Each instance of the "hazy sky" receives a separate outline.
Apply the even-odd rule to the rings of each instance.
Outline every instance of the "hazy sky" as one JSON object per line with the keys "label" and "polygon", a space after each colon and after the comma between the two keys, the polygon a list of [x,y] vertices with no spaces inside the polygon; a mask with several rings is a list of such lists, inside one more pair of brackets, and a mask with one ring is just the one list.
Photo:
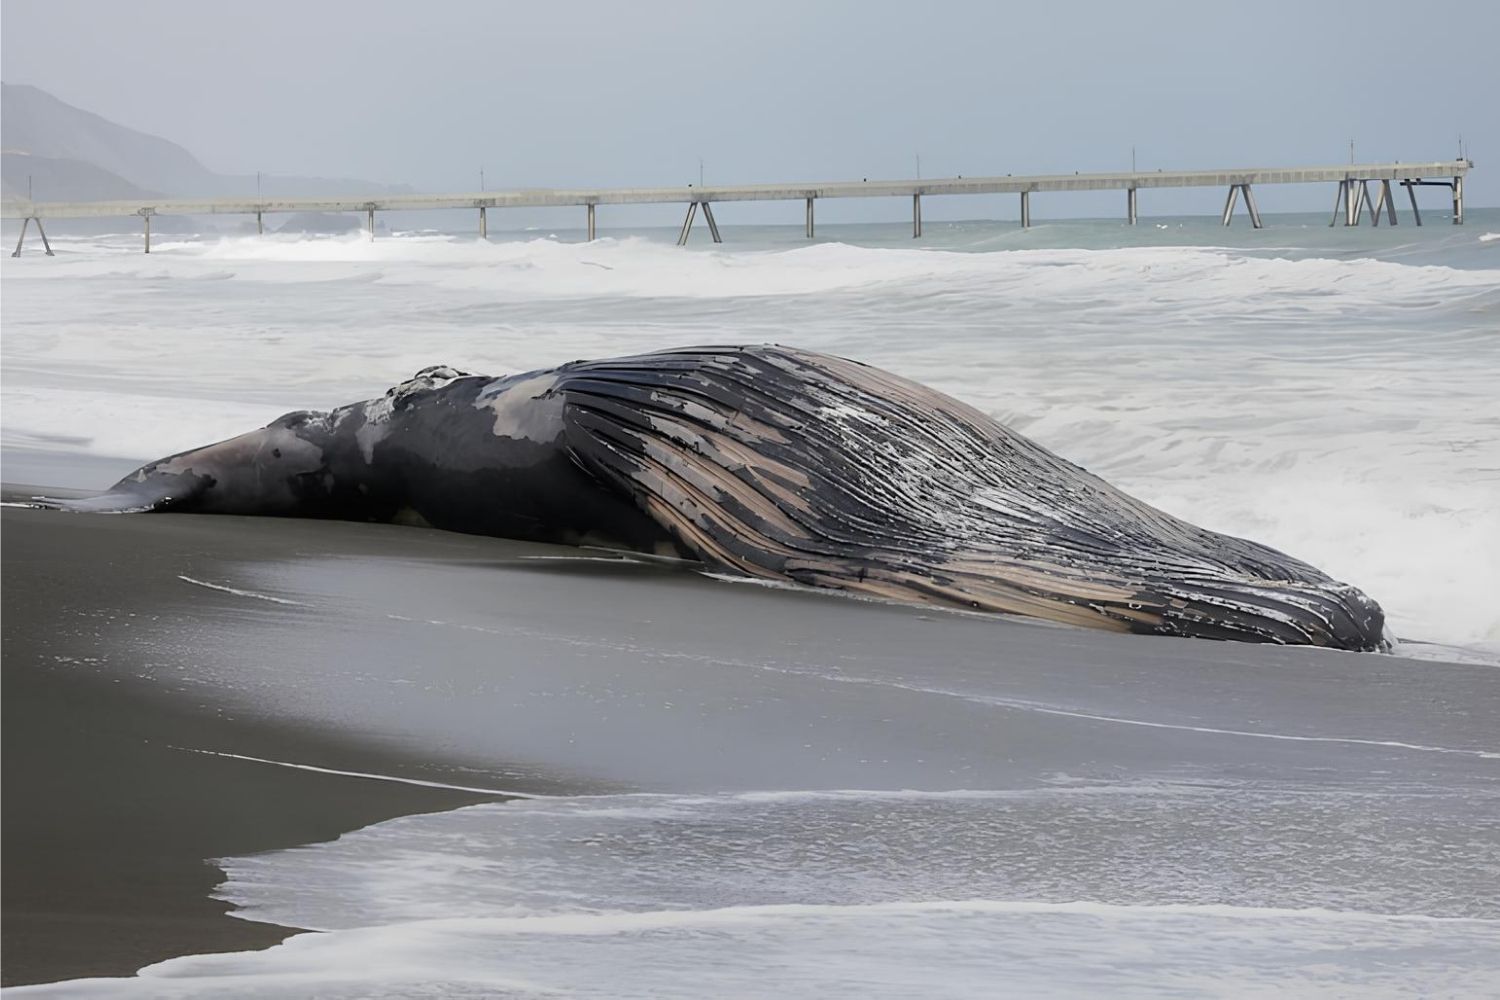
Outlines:
{"label": "hazy sky", "polygon": [[[697,181],[700,156],[708,183],[910,177],[920,152],[923,177],[1128,169],[1133,144],[1140,169],[1346,162],[1352,137],[1361,161],[1453,158],[1461,131],[1478,166],[1467,186],[1470,205],[1500,205],[1500,2],[1463,0],[1425,8],[1402,0],[1231,4],[1211,2],[836,2],[443,2],[4,0],[0,25],[4,80],[35,85],[108,118],[180,142],[216,171],[355,176],[434,191],[476,188],[482,162],[488,186],[656,185]],[[1263,210],[1329,208],[1333,191],[1301,187],[1258,192]],[[1174,209],[1217,208],[1223,192],[1143,194],[1143,213],[1171,198]]]}

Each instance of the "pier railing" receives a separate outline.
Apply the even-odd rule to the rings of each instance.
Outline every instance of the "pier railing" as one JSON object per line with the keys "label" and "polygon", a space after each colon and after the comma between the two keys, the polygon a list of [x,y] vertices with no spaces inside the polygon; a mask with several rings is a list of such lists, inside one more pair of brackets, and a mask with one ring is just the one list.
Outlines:
{"label": "pier railing", "polygon": [[0,218],[24,220],[14,257],[20,255],[28,224],[35,222],[50,253],[41,220],[138,216],[143,219],[146,252],[150,252],[150,223],[153,216],[255,215],[258,232],[264,232],[264,215],[296,213],[365,213],[370,239],[374,238],[376,212],[477,209],[479,236],[487,237],[489,209],[552,207],[585,207],[587,238],[595,239],[597,206],[683,203],[689,207],[677,241],[685,244],[700,207],[715,243],[723,241],[711,209],[715,203],[753,201],[805,201],[807,238],[814,238],[814,205],[818,199],[908,197],[912,200],[914,238],[922,235],[922,198],[935,196],[1019,194],[1021,226],[1030,227],[1032,194],[1119,190],[1127,192],[1126,219],[1133,225],[1138,219],[1138,192],[1143,189],[1198,187],[1228,188],[1222,223],[1229,226],[1241,196],[1253,227],[1264,225],[1252,194],[1255,185],[1336,183],[1337,189],[1332,226],[1343,216],[1345,226],[1359,225],[1365,216],[1378,226],[1383,212],[1392,226],[1397,222],[1392,183],[1406,187],[1415,224],[1422,225],[1414,190],[1420,186],[1444,186],[1451,190],[1454,224],[1463,222],[1463,180],[1473,164],[1467,159],[1417,163],[1355,164],[1318,167],[1285,167],[1052,175],[1016,175],[906,180],[868,180],[815,183],[580,189],[525,189],[437,195],[396,195],[344,198],[271,198],[161,199],[84,202],[37,202],[21,200],[0,201]]}

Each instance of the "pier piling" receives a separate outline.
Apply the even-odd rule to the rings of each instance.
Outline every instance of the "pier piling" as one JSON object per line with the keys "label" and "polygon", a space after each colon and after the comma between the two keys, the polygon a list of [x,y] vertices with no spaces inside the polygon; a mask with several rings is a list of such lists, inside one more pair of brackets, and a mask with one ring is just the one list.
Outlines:
{"label": "pier piling", "polygon": [[1254,229],[1260,229],[1264,227],[1253,195],[1252,189],[1250,184],[1246,183],[1241,185],[1247,209]]}
{"label": "pier piling", "polygon": [[590,202],[586,207],[587,220],[586,224],[587,240],[591,242],[596,239],[596,205]]}
{"label": "pier piling", "polygon": [[1453,213],[1453,224],[1462,226],[1464,219],[1463,186],[1463,176],[1454,176],[1452,183]]}
{"label": "pier piling", "polygon": [[920,238],[922,234],[921,199],[920,192],[913,194],[913,238]]}
{"label": "pier piling", "polygon": [[367,211],[368,237],[369,241],[373,242],[375,238],[375,209],[368,206]]}
{"label": "pier piling", "polygon": [[689,207],[677,241],[677,245],[682,246],[686,245],[696,214],[698,205],[697,201],[689,202]]}
{"label": "pier piling", "polygon": [[1410,180],[1406,180],[1401,183],[1406,187],[1408,194],[1415,225],[1420,226],[1422,225],[1420,213],[1415,196],[1415,184]]}
{"label": "pier piling", "polygon": [[1030,210],[1030,191],[1022,191],[1020,194],[1020,218],[1022,229],[1030,228],[1031,223]]}
{"label": "pier piling", "polygon": [[23,222],[16,247],[11,256],[16,259],[20,257],[27,229],[31,220],[28,216]]}
{"label": "pier piling", "polygon": [[487,221],[486,206],[480,206],[478,210],[479,212],[479,238],[482,240],[487,240]]}
{"label": "pier piling", "polygon": [[[1253,194],[1250,184],[1246,183],[1231,184],[1222,218],[1222,225],[1228,227],[1231,223],[1232,215],[1240,194],[1244,195],[1246,210],[1254,229],[1264,228]],[[1335,205],[1335,214],[1338,209]]]}
{"label": "pier piling", "polygon": [[805,208],[805,234],[807,239],[815,239],[814,203],[814,197],[807,197]]}
{"label": "pier piling", "polygon": [[1238,200],[1240,186],[1236,184],[1230,186],[1222,216],[1221,224],[1226,227],[1230,225],[1232,214]]}
{"label": "pier piling", "polygon": [[1132,187],[1127,190],[1127,211],[1128,223],[1133,226],[1137,224],[1138,217],[1137,208],[1137,188]]}
{"label": "pier piling", "polygon": [[148,213],[141,213],[144,220],[144,253],[149,254],[151,251],[151,234],[150,225],[151,215]]}
{"label": "pier piling", "polygon": [[264,235],[263,213],[257,210],[256,215],[257,235]]}
{"label": "pier piling", "polygon": [[713,242],[720,245],[723,242],[710,206],[709,201],[703,201],[702,206],[706,221],[708,225]]}

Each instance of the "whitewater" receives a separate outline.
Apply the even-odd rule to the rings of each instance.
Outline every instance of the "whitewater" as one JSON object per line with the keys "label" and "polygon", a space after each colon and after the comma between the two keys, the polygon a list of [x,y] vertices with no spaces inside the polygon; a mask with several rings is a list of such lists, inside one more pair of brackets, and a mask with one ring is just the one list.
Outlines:
{"label": "whitewater", "polygon": [[321,409],[373,396],[431,363],[494,375],[552,366],[564,361],[697,344],[778,342],[863,360],[955,395],[1131,493],[1188,521],[1276,546],[1377,597],[1398,637],[1500,652],[1500,408],[1500,245],[1483,209],[1472,226],[1351,232],[1301,223],[1238,236],[1197,220],[1134,235],[1116,223],[1066,223],[1022,233],[997,223],[938,226],[930,247],[903,246],[896,227],[844,227],[848,242],[797,244],[773,228],[738,231],[724,247],[679,249],[657,233],[583,243],[532,237],[490,243],[427,231],[385,238],[224,237],[161,242],[144,256],[137,235],[56,240],[58,255],[4,262],[3,447],[17,469],[31,450],[78,452],[139,462],[240,433],[292,409]]}
{"label": "whitewater", "polygon": [[[217,861],[235,916],[310,930],[266,951],[177,957],[128,977],[14,989],[16,996],[989,997],[1457,997],[1485,995],[1500,981],[1499,741],[1487,716],[1500,637],[1500,211],[1479,209],[1466,227],[1330,230],[1323,218],[1280,217],[1258,234],[1185,219],[1131,229],[1114,222],[932,224],[920,245],[900,226],[826,226],[818,244],[773,227],[725,227],[726,245],[672,246],[673,233],[645,231],[583,243],[571,232],[474,236],[428,230],[348,237],[173,236],[141,255],[138,234],[53,239],[58,256],[4,261],[1,447],[6,482],[47,482],[63,468],[111,479],[139,462],[245,431],[288,411],[367,399],[432,363],[493,375],[688,344],[779,342],[863,360],[951,393],[1131,493],[1188,521],[1274,545],[1364,590],[1383,604],[1403,655],[1344,654],[1110,635],[705,580],[595,553],[537,555],[464,566],[435,557],[400,576],[354,555],[180,576],[183,590],[244,609],[192,658],[194,692],[304,720],[309,707],[338,704],[338,726],[447,748],[452,739],[477,762],[469,790],[519,791],[521,797],[376,824],[324,843]],[[379,652],[348,664],[307,645],[327,623]],[[357,781],[410,779],[244,756],[244,766],[291,767]],[[172,651],[185,639],[140,623],[146,639]]]}

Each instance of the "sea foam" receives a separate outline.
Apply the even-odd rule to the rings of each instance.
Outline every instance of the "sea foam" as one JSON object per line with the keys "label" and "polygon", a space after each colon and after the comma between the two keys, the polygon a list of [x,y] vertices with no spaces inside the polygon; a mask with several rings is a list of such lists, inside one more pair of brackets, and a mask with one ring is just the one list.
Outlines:
{"label": "sea foam", "polygon": [[[983,252],[840,244],[699,251],[635,236],[575,244],[547,239],[487,242],[429,234],[396,238],[242,238],[158,243],[149,259],[124,240],[59,240],[59,257],[7,263],[3,445],[69,450],[143,461],[256,427],[292,408],[324,408],[368,397],[434,362],[500,375],[573,360],[697,343],[781,342],[861,359],[952,393],[1147,501],[1198,524],[1264,541],[1358,585],[1383,603],[1396,635],[1500,653],[1500,562],[1478,555],[1500,550],[1500,403],[1491,384],[1500,364],[1500,274],[1491,268],[1442,266],[1445,243],[1418,256],[1405,243],[1381,257],[1322,256],[1298,247],[1156,246],[992,250]],[[1009,231],[971,239],[970,246],[1014,245]]]}

